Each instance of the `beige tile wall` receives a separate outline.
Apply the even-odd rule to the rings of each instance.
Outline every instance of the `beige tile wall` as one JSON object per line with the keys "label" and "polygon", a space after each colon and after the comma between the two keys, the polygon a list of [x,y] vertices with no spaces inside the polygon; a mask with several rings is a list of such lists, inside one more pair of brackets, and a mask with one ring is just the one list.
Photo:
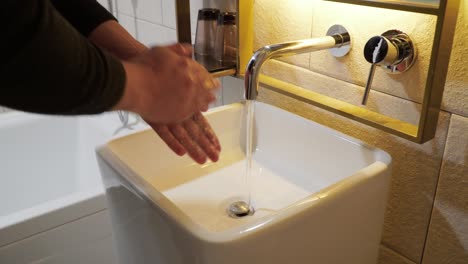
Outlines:
{"label": "beige tile wall", "polygon": [[381,245],[379,257],[378,262],[380,264],[414,264],[416,263],[396,253],[392,250],[388,248],[383,245]]}
{"label": "beige tile wall", "polygon": [[[414,263],[434,264],[451,263],[468,263],[468,170],[468,67],[466,63],[468,56],[468,15],[463,11],[468,10],[468,0],[462,0],[460,13],[444,98],[444,105],[435,139],[421,145],[413,143],[335,115],[295,100],[264,89],[260,91],[259,99],[278,106],[367,142],[390,153],[394,159],[391,191],[385,220],[379,264]],[[400,76],[390,76],[378,70],[368,108],[414,123],[418,120],[422,98],[434,30],[435,18],[430,16],[360,7],[323,1],[279,0],[257,0],[255,4],[255,47],[291,40],[322,36],[330,25],[338,23],[347,26],[353,36],[353,49],[350,55],[342,59],[334,59],[326,51],[294,57],[268,63],[264,68],[264,73],[308,89],[358,105],[370,65],[362,57],[362,49],[367,39],[388,29],[398,28],[413,36],[419,51],[418,62],[408,73]]]}
{"label": "beige tile wall", "polygon": [[466,117],[468,116],[468,73],[468,64],[466,63],[468,56],[468,47],[467,43],[468,39],[468,0],[462,0],[460,7],[453,47],[452,50],[452,54],[446,84],[446,88],[444,92],[443,104],[443,108],[448,111]]}
{"label": "beige tile wall", "polygon": [[352,36],[352,42],[354,51],[344,58],[337,60],[327,52],[319,52],[312,54],[310,69],[317,72],[363,86],[367,79],[370,65],[363,57],[363,47],[370,37],[381,34],[390,29],[398,29],[411,35],[417,48],[418,63],[413,66],[406,74],[396,75],[389,75],[381,69],[376,70],[372,89],[418,102],[422,101],[428,71],[430,55],[435,28],[436,17],[427,15],[352,5],[323,1],[318,1],[314,11],[312,37],[323,36],[332,24],[341,24],[347,27]]}
{"label": "beige tile wall", "polygon": [[422,264],[463,264],[468,263],[468,66],[465,59],[468,55],[468,9],[468,0],[462,0],[460,7],[455,36],[444,95],[443,108],[452,113],[452,115],[438,187],[427,240],[426,248]]}
{"label": "beige tile wall", "polygon": [[456,115],[452,115],[445,151],[434,207],[432,214],[429,232],[423,262],[423,264],[464,264],[468,263],[468,154],[468,118]]}

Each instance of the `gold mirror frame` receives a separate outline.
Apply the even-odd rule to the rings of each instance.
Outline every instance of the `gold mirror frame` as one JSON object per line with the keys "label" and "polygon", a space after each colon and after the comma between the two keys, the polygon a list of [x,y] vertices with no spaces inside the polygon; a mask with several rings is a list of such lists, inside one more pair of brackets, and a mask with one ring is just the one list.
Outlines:
{"label": "gold mirror frame", "polygon": [[[420,144],[424,143],[434,138],[436,132],[451,52],[460,2],[460,0],[441,0],[439,4],[410,4],[395,0],[325,0],[329,1],[360,5],[419,13],[435,15],[437,19],[429,68],[420,118],[418,126],[326,96],[302,88],[267,76],[261,76],[260,80],[262,88],[267,88],[337,114],[354,120]],[[239,46],[237,69],[213,74],[217,77],[236,74],[237,77],[242,78],[247,64],[253,53],[253,0],[237,0]],[[190,25],[190,0],[176,0],[177,25],[179,41],[184,42],[190,42],[191,38]]]}

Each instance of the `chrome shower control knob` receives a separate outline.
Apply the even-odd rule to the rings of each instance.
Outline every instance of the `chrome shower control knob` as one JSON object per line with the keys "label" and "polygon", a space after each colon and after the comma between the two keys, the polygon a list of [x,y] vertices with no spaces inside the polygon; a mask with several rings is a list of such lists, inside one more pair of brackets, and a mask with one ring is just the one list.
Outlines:
{"label": "chrome shower control knob", "polygon": [[370,63],[375,64],[392,64],[398,60],[399,52],[398,48],[389,40],[382,36],[375,36],[370,39],[366,44],[364,50],[364,56],[366,60]]}
{"label": "chrome shower control knob", "polygon": [[412,41],[408,35],[398,30],[388,30],[380,36],[375,36],[368,40],[364,48],[364,56],[367,61],[372,64],[364,93],[362,104],[366,105],[375,72],[376,66],[379,66],[389,73],[396,74],[406,72],[414,64],[416,57],[416,50]]}

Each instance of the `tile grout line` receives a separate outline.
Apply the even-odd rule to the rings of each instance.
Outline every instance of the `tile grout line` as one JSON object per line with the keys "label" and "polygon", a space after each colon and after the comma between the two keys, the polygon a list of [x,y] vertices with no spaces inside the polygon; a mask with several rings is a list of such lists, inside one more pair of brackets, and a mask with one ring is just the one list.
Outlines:
{"label": "tile grout line", "polygon": [[[275,60],[275,61],[281,64],[288,64],[285,66],[290,66],[299,68],[305,70],[309,71],[311,73],[319,75],[325,78],[329,78],[334,80],[335,81],[343,82],[360,88],[364,90],[366,88],[365,87],[359,84],[346,80],[330,76],[324,73],[325,72],[316,71],[286,62],[276,59]],[[373,88],[372,92],[377,92],[386,95],[394,97],[398,99],[404,100],[418,105],[422,105],[423,104],[412,99],[406,98],[383,91],[374,89]],[[308,62],[311,63],[311,60]]]}
{"label": "tile grout line", "polygon": [[162,24],[155,23],[149,20],[143,18],[139,18],[138,16],[126,14],[127,13],[121,12],[119,10],[118,15],[124,16],[131,19],[135,21],[148,23],[152,25],[161,26],[159,27],[164,27],[165,29],[176,30],[175,28],[172,28],[166,25],[162,22]]}
{"label": "tile grout line", "polygon": [[[164,24],[164,20],[165,16],[164,13],[165,13],[163,9],[163,1],[160,1],[161,18],[161,24]],[[175,12],[174,10],[174,14],[175,16]]]}
{"label": "tile grout line", "polygon": [[446,131],[446,135],[443,148],[443,154],[439,164],[439,168],[437,180],[436,185],[434,192],[432,204],[426,230],[426,234],[424,240],[421,257],[420,260],[420,264],[423,264],[428,238],[432,221],[433,212],[435,207],[436,199],[440,182],[444,160],[444,158],[446,155],[447,147],[447,143],[450,131],[450,126],[452,122],[452,118],[453,114],[449,112],[450,113],[448,125]]}
{"label": "tile grout line", "polygon": [[381,242],[380,246],[384,247],[389,250],[394,252],[396,254],[402,258],[403,258],[409,262],[416,264],[418,264],[400,252],[394,249],[385,243]]}
{"label": "tile grout line", "polygon": [[[310,38],[313,38],[314,19],[316,10],[316,4],[315,2],[311,4],[313,5],[311,20],[310,33]],[[308,64],[308,69],[309,71],[312,65],[312,57],[309,53]]]}

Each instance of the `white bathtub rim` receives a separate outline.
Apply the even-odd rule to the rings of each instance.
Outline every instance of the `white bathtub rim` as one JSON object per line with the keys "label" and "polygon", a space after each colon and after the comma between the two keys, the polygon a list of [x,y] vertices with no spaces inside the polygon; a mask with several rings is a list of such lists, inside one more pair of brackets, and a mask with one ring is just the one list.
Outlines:
{"label": "white bathtub rim", "polygon": [[92,190],[78,191],[62,197],[39,204],[31,208],[25,209],[5,216],[0,218],[0,247],[2,247],[20,240],[50,229],[67,223],[91,214],[107,209],[104,190],[101,186]]}
{"label": "white bathtub rim", "polygon": [[[107,205],[105,199],[104,189],[101,183],[101,177],[90,179],[84,177],[88,179],[82,184],[78,186],[76,190],[67,194],[37,204],[29,208],[21,209],[17,211],[0,217],[0,248],[20,240],[67,223],[88,215],[107,209]],[[115,136],[114,133],[121,124],[115,113],[105,113],[100,115],[80,116],[51,116],[15,111],[0,114],[0,118],[1,124],[0,129],[7,129],[10,127],[47,119],[75,119],[78,124],[79,130],[83,127],[91,127],[94,135],[103,139],[97,146],[103,144],[112,139],[130,134],[150,128],[147,124],[141,122],[132,130],[125,129]],[[94,155],[93,151],[90,155]]]}

